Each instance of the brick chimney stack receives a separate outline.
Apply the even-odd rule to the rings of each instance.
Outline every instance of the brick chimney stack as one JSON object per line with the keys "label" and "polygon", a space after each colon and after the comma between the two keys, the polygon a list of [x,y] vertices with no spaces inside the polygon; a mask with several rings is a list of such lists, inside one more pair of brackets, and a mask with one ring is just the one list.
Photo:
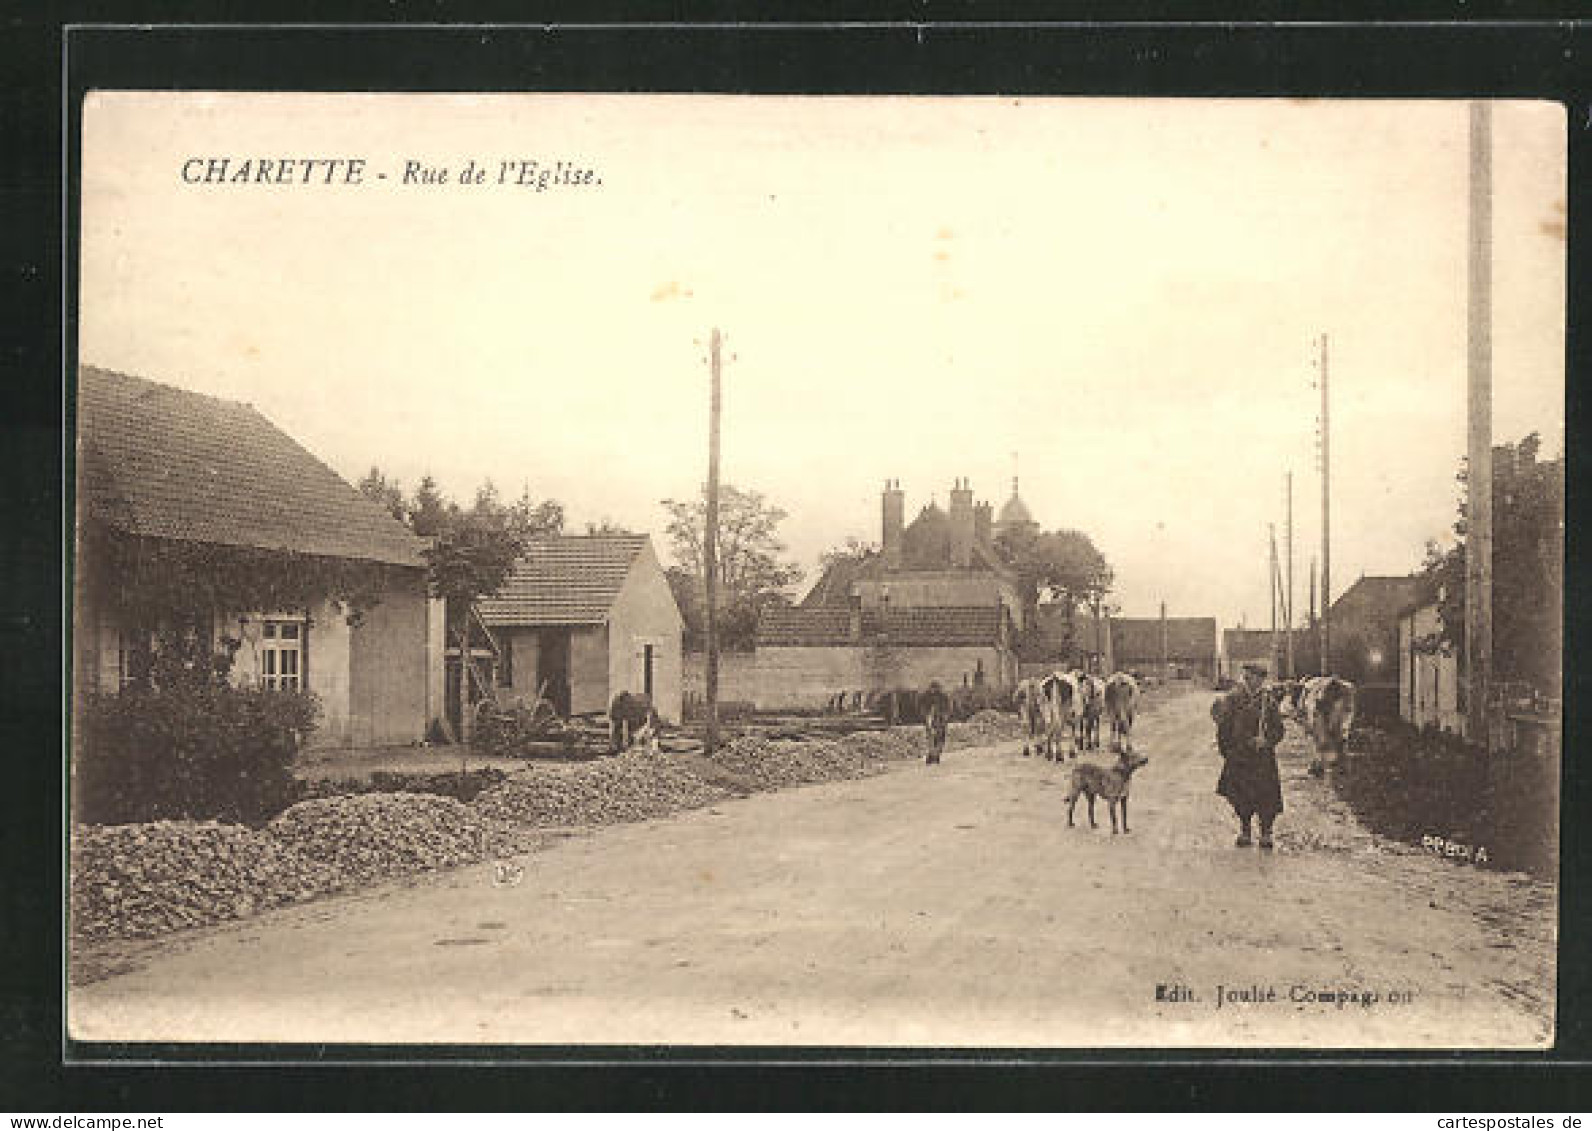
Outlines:
{"label": "brick chimney stack", "polygon": [[976,542],[987,546],[992,545],[993,533],[993,508],[991,503],[985,502],[974,505],[974,537]]}
{"label": "brick chimney stack", "polygon": [[888,571],[901,569],[904,520],[904,495],[899,486],[899,480],[886,480],[882,498],[882,533],[881,542],[883,565]]}
{"label": "brick chimney stack", "polygon": [[951,564],[953,568],[964,569],[971,567],[974,534],[973,494],[965,479],[957,479],[951,491],[949,508]]}

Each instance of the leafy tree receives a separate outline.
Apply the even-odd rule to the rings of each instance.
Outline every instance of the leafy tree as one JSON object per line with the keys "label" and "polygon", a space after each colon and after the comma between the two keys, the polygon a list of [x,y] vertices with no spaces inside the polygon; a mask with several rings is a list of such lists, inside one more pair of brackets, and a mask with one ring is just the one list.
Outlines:
{"label": "leafy tree", "polygon": [[[764,608],[789,602],[788,589],[801,580],[802,572],[794,563],[782,558],[787,548],[778,540],[777,527],[787,516],[785,511],[768,503],[761,493],[724,484],[720,491],[717,557],[720,638],[723,645],[733,650],[753,647],[757,622]],[[705,497],[689,501],[664,500],[662,504],[671,517],[667,529],[677,564],[669,571],[670,583],[687,624],[688,646],[700,643],[705,629],[705,560],[706,502]]]}
{"label": "leafy tree", "polygon": [[400,483],[396,480],[388,480],[378,467],[373,465],[368,473],[357,485],[359,491],[384,507],[396,519],[406,522],[408,518],[408,502],[405,497]]}
{"label": "leafy tree", "polygon": [[1108,562],[1085,533],[1069,529],[1046,532],[1019,529],[1002,535],[996,542],[997,552],[1016,575],[1019,592],[1024,604],[1025,634],[1032,634],[1037,628],[1037,606],[1042,596],[1064,606],[1069,622],[1078,608],[1086,608],[1097,616],[1108,611],[1107,599],[1114,583],[1114,574]]}
{"label": "leafy tree", "polygon": [[604,518],[599,522],[586,522],[585,534],[589,536],[627,536],[637,534],[633,530],[608,518]]}
{"label": "leafy tree", "polygon": [[879,552],[880,546],[851,534],[843,543],[824,552],[820,557],[821,570],[826,572],[835,565],[844,562],[860,562]]}
{"label": "leafy tree", "polygon": [[[1559,690],[1561,673],[1565,473],[1563,453],[1551,460],[1540,460],[1541,436],[1532,432],[1517,443],[1495,447],[1493,463],[1493,645],[1495,678],[1527,682],[1549,693]],[[1466,556],[1467,514],[1462,490],[1454,531],[1460,541],[1447,549],[1429,543],[1422,571],[1426,596],[1437,598],[1443,635],[1463,662],[1465,651]],[[1456,478],[1463,488],[1468,476],[1463,464]]]}

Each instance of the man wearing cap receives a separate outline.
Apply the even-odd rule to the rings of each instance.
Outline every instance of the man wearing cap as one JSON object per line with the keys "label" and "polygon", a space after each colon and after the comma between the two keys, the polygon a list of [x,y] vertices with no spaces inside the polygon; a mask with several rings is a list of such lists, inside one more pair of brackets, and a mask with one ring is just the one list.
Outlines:
{"label": "man wearing cap", "polygon": [[1261,689],[1267,671],[1258,664],[1245,664],[1240,682],[1226,695],[1216,700],[1211,709],[1217,728],[1217,743],[1224,765],[1215,791],[1230,802],[1241,826],[1236,845],[1243,848],[1252,844],[1251,827],[1253,818],[1260,817],[1259,848],[1272,849],[1272,826],[1283,807],[1275,749],[1285,733],[1277,703]]}

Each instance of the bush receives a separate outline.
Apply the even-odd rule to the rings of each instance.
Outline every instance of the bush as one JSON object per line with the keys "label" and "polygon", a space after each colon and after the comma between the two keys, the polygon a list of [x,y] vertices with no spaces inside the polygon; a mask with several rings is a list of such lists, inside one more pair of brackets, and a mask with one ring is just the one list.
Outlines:
{"label": "bush", "polygon": [[1456,736],[1436,731],[1421,731],[1398,719],[1357,726],[1350,738],[1350,757],[1341,764],[1334,786],[1364,825],[1381,835],[1419,846],[1427,836],[1487,850],[1489,867],[1527,871],[1551,878],[1557,871],[1558,766],[1556,760],[1504,754],[1489,755]]}
{"label": "bush", "polygon": [[73,784],[74,813],[81,823],[114,824],[173,819],[215,819],[232,823],[261,824],[293,801],[295,785],[291,766],[302,741],[315,727],[320,705],[313,693],[232,686],[220,680],[191,680],[164,687],[134,686],[119,695],[90,697],[82,713]]}

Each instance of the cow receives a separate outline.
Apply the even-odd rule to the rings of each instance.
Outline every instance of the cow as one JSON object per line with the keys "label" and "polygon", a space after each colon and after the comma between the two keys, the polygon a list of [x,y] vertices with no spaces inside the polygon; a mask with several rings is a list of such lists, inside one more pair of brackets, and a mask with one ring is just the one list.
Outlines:
{"label": "cow", "polygon": [[1348,732],[1352,724],[1355,711],[1355,687],[1353,683],[1335,676],[1318,676],[1305,681],[1299,707],[1303,723],[1313,742],[1315,756],[1309,768],[1311,775],[1321,777],[1328,766],[1334,766],[1345,751]]}
{"label": "cow", "polygon": [[1080,671],[1073,674],[1080,693],[1080,702],[1077,726],[1079,743],[1084,749],[1098,749],[1100,720],[1104,707],[1105,681]]}
{"label": "cow", "polygon": [[1035,752],[1042,751],[1046,719],[1045,696],[1040,679],[1022,679],[1017,686],[1014,697],[1019,717],[1024,726],[1024,736],[1023,756],[1029,756],[1031,743]]}
{"label": "cow", "polygon": [[928,742],[928,751],[925,764],[939,764],[946,743],[947,729],[951,708],[951,700],[937,681],[932,683],[918,698],[918,705],[921,709]]}
{"label": "cow", "polygon": [[1062,741],[1066,736],[1072,739],[1071,757],[1076,757],[1078,753],[1076,723],[1079,711],[1081,695],[1077,680],[1070,673],[1054,672],[1040,681],[1044,699],[1046,729],[1044,753],[1047,760],[1060,761]]}
{"label": "cow", "polygon": [[1137,681],[1129,673],[1119,672],[1112,675],[1105,683],[1104,696],[1105,711],[1109,719],[1112,749],[1122,753],[1131,752],[1131,735],[1137,705],[1140,693]]}
{"label": "cow", "polygon": [[621,690],[612,700],[608,712],[610,731],[610,749],[614,754],[629,749],[638,740],[652,753],[658,752],[659,717],[649,696]]}

